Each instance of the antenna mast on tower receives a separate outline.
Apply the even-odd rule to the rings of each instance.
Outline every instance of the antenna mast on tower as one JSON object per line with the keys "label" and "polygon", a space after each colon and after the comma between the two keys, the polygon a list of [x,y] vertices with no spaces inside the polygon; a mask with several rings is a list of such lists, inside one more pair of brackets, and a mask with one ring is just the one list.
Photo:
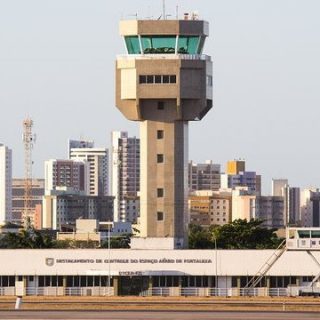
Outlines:
{"label": "antenna mast on tower", "polygon": [[24,207],[22,215],[23,224],[26,227],[33,223],[34,214],[32,206],[32,167],[33,163],[32,158],[32,151],[35,140],[35,136],[32,134],[33,120],[30,118],[28,118],[23,121],[23,132],[24,154],[24,168],[25,172],[24,191]]}

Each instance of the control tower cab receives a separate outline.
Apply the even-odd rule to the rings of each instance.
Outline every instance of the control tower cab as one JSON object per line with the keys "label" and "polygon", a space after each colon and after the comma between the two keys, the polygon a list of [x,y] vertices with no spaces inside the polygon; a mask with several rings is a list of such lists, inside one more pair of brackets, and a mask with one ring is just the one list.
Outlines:
{"label": "control tower cab", "polygon": [[126,46],[127,54],[117,57],[116,68],[116,106],[128,120],[140,121],[141,156],[140,203],[140,237],[132,240],[132,247],[165,248],[182,248],[186,246],[187,227],[189,222],[187,208],[188,186],[187,178],[188,158],[188,121],[201,120],[212,107],[212,65],[211,58],[203,54],[204,41],[208,35],[208,23],[200,20],[132,20],[120,22],[120,32]]}

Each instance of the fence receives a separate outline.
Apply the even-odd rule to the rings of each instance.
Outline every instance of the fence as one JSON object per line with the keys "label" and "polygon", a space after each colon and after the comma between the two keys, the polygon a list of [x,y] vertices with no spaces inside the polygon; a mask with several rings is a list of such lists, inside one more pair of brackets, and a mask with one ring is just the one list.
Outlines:
{"label": "fence", "polygon": [[149,289],[142,292],[140,296],[209,296],[229,297],[236,296],[286,296],[291,295],[289,288],[211,288],[189,287],[182,288],[176,287],[154,287]]}
{"label": "fence", "polygon": [[[114,296],[114,291],[113,287],[56,287],[28,287],[24,290],[27,296],[33,296],[31,295],[38,296]],[[1,296],[1,290],[0,293]],[[14,292],[14,288],[13,289]]]}
{"label": "fence", "polygon": [[[248,296],[270,296],[275,297],[288,296],[309,295],[320,296],[320,287],[304,287],[292,286],[287,288],[268,288],[264,287],[258,288],[213,288],[191,287],[155,287],[145,290],[140,293],[140,296],[206,296],[208,297],[213,296],[225,297]],[[25,295],[30,296],[114,296],[114,287],[25,287]],[[15,287],[0,287],[0,296],[15,296],[16,292]]]}

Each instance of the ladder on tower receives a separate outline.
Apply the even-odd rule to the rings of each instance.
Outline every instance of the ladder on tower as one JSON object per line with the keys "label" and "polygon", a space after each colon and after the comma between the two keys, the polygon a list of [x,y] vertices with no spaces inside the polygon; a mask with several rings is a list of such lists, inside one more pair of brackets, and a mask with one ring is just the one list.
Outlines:
{"label": "ladder on tower", "polygon": [[256,287],[260,282],[266,274],[286,250],[286,239],[284,239],[280,244],[275,251],[268,259],[254,276],[247,283],[245,287],[243,288],[247,289],[251,289]]}

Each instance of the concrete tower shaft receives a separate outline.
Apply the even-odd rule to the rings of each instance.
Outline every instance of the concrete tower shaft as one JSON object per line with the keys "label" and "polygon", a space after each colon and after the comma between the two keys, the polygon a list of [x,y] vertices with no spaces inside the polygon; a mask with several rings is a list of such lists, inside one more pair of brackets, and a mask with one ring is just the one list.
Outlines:
{"label": "concrete tower shaft", "polygon": [[208,34],[208,25],[205,21],[191,20],[135,20],[133,21],[120,21],[120,33],[124,38],[128,54],[117,57],[116,70],[116,105],[127,119],[141,122],[140,128],[141,150],[140,212],[141,238],[158,238],[155,242],[161,243],[160,237],[164,247],[182,247],[186,245],[186,231],[188,223],[187,203],[188,137],[188,121],[201,120],[212,107],[212,65],[210,57],[202,54],[205,39]]}

